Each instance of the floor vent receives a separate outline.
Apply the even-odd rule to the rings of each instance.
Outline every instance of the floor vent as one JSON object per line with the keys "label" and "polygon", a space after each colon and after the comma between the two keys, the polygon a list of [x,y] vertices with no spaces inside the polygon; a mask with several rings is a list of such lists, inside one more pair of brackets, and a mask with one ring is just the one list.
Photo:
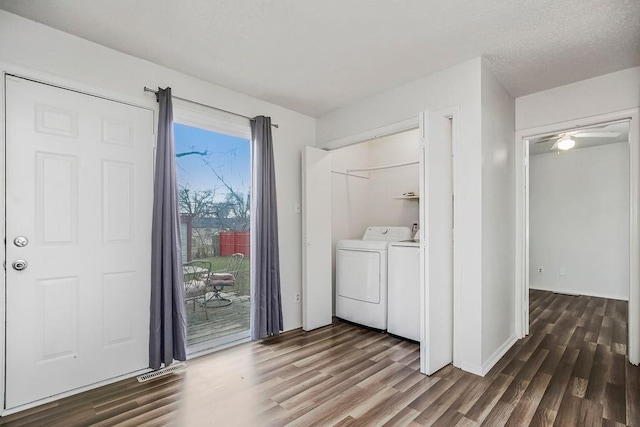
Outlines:
{"label": "floor vent", "polygon": [[167,367],[148,373],[138,376],[137,379],[140,383],[144,382],[177,372],[182,371],[186,369],[186,363],[179,363],[177,364],[173,364]]}

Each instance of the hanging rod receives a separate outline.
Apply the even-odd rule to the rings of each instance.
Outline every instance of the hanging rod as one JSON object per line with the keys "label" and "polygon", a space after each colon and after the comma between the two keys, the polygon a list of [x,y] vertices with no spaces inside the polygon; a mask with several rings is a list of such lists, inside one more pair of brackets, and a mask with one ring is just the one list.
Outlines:
{"label": "hanging rod", "polygon": [[352,172],[361,172],[379,170],[394,168],[408,166],[412,165],[419,164],[419,161],[415,161],[413,162],[409,162],[389,165],[374,167],[358,169],[347,169],[346,171],[347,173]]}
{"label": "hanging rod", "polygon": [[[192,103],[203,107],[210,108],[236,116],[245,118],[249,120],[253,120],[253,118],[237,113],[216,107],[188,99],[172,95],[173,98]],[[158,91],[152,89],[145,86],[143,91],[153,93],[157,95]],[[271,126],[279,129],[279,124],[272,123]]]}
{"label": "hanging rod", "polygon": [[331,173],[333,173],[347,176],[360,178],[363,179],[369,179],[369,177],[362,176],[358,175],[356,175],[344,172],[337,171],[333,171],[332,169]]}

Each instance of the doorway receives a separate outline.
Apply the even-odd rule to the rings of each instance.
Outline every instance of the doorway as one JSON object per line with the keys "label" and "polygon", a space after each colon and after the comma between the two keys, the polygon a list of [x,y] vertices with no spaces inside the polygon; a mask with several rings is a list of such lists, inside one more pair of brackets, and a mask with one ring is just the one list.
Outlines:
{"label": "doorway", "polygon": [[186,305],[187,331],[187,352],[190,357],[246,341],[250,338],[251,297],[250,252],[251,185],[252,177],[250,130],[248,123],[178,100],[174,105],[174,129],[180,215],[180,224]]}
{"label": "doorway", "polygon": [[[436,113],[426,112],[420,115],[418,137],[419,142],[418,161],[418,191],[396,189],[397,203],[403,203],[415,210],[420,219],[420,279],[419,288],[421,343],[421,371],[430,374],[443,366],[456,361],[454,354],[455,320],[457,313],[456,283],[459,279],[453,259],[458,259],[453,243],[455,234],[454,217],[459,215],[452,196],[455,192],[454,163],[453,153],[457,145],[456,111],[449,110]],[[335,292],[331,290],[334,246],[330,238],[360,239],[363,235],[355,233],[351,236],[336,236],[332,230],[333,204],[335,200],[331,185],[332,180],[349,182],[352,188],[366,187],[367,174],[388,169],[377,167],[386,163],[357,166],[334,164],[333,155],[338,149],[330,151],[307,147],[303,155],[303,330],[313,329],[330,323]],[[363,196],[363,190],[349,192],[347,187],[342,193],[345,198],[352,194],[356,199]],[[364,157],[357,153],[358,147],[353,144],[343,149],[354,151],[354,158],[361,161]],[[399,133],[403,131],[394,127],[394,131],[389,133],[379,132],[377,138]],[[356,208],[367,210],[379,208],[356,202]],[[348,221],[347,211],[340,221]],[[350,141],[355,144],[369,139]],[[429,283],[441,285],[430,287]],[[425,194],[429,197],[419,197]]]}
{"label": "doorway", "polygon": [[[516,332],[522,339],[529,331],[529,289],[544,289],[566,294],[580,294],[629,300],[629,339],[627,353],[631,362],[637,365],[639,353],[635,336],[638,326],[638,273],[634,267],[637,263],[638,249],[638,158],[637,111],[630,111],[519,132],[516,139],[522,161],[517,185],[517,220]],[[553,236],[565,236],[561,244],[553,243]],[[610,170],[605,176],[599,175],[598,169],[603,172]]]}
{"label": "doorway", "polygon": [[529,288],[567,294],[584,295],[629,301],[629,123],[624,121],[556,133],[529,139]]}

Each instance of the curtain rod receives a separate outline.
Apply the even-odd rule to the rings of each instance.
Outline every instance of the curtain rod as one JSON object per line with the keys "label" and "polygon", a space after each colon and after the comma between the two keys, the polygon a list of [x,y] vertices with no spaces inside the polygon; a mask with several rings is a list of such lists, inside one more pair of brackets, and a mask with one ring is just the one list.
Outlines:
{"label": "curtain rod", "polygon": [[[210,108],[230,114],[248,119],[249,120],[253,120],[253,118],[237,113],[202,103],[188,99],[172,95],[173,98],[192,103],[203,107]],[[149,88],[145,86],[144,89],[145,92],[151,92],[157,95],[158,91]],[[271,126],[279,129],[279,124],[272,123]]]}

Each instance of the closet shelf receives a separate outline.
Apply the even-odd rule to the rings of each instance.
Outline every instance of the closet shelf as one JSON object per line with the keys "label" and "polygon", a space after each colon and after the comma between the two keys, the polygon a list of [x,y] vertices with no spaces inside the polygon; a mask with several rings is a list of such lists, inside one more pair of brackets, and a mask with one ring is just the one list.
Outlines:
{"label": "closet shelf", "polygon": [[356,169],[347,169],[346,171],[347,173],[354,172],[360,172],[373,171],[387,169],[395,168],[419,164],[419,161],[411,161],[413,162],[408,162],[381,166],[364,168]]}

